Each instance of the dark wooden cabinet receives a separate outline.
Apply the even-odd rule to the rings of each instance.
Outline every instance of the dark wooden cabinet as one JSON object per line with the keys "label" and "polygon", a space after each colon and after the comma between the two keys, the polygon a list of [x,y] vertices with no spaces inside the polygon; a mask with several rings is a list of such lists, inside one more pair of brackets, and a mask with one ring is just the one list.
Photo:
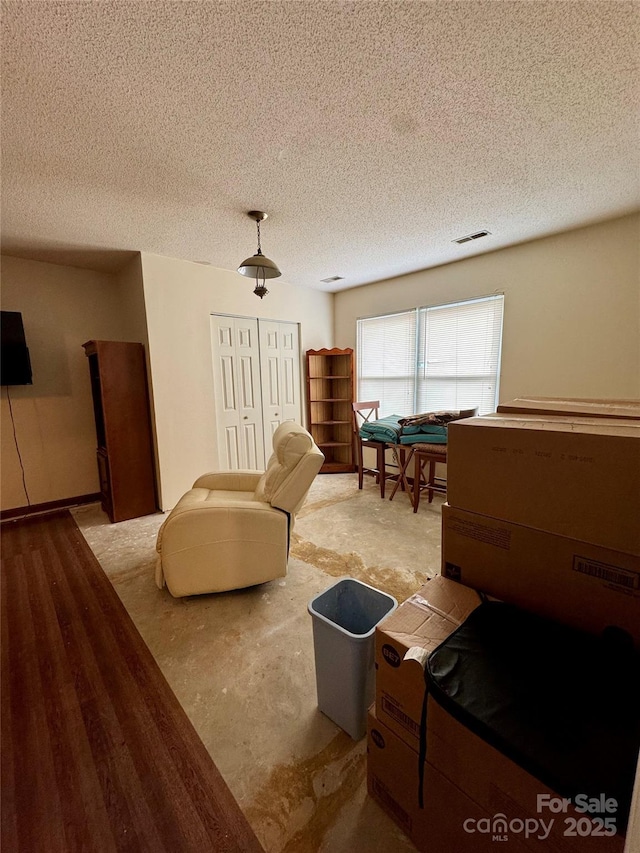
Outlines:
{"label": "dark wooden cabinet", "polygon": [[97,458],[102,506],[113,523],[157,512],[154,460],[144,348],[142,344],[138,343],[93,340],[83,345],[89,364],[97,439]]}
{"label": "dark wooden cabinet", "polygon": [[307,412],[309,429],[316,443],[325,455],[325,462],[322,467],[320,473],[354,472],[355,468],[353,457],[353,418],[352,413],[353,391],[353,352],[352,348],[342,349],[309,350],[306,354],[307,396]]}

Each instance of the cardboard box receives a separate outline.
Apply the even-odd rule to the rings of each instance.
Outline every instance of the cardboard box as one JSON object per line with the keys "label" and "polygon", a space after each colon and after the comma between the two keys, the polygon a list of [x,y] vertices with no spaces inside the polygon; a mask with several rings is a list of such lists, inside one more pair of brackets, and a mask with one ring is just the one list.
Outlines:
{"label": "cardboard box", "polygon": [[609,399],[562,398],[537,397],[522,397],[500,404],[497,408],[497,413],[582,416],[629,419],[640,419],[640,400],[634,399],[625,399],[619,400]]}
{"label": "cardboard box", "polygon": [[496,849],[508,853],[546,853],[544,842],[530,839],[524,840],[514,833],[508,833],[506,839],[501,833],[479,832],[478,827],[484,830],[495,825],[495,817],[470,798],[450,779],[427,762],[425,766],[425,787],[426,795],[423,815],[419,827],[421,834],[414,839],[416,846],[427,853],[496,853]]}
{"label": "cardboard box", "polygon": [[450,423],[448,430],[448,503],[457,508],[637,555],[640,550],[640,421],[599,418],[579,418],[537,415],[523,416],[494,414]]}
{"label": "cardboard box", "polygon": [[442,574],[446,577],[528,610],[585,631],[598,634],[612,625],[623,630],[640,646],[640,557],[462,510],[445,504],[442,511],[443,524]]}
{"label": "cardboard box", "polygon": [[[424,808],[420,808],[418,800],[418,754],[378,719],[371,709],[368,718],[367,747],[367,789],[369,794],[421,851],[433,853],[495,853],[497,846],[509,853],[547,853],[577,853],[583,851],[598,853],[598,846],[583,847],[581,837],[556,840],[553,836],[566,827],[555,819],[549,839],[539,838],[545,831],[539,823],[540,816],[549,826],[549,816],[536,811],[538,793],[556,798],[555,794],[510,762],[500,766],[499,773],[507,773],[503,780],[497,776],[491,782],[491,794],[487,796],[485,788],[487,781],[484,767],[479,768],[480,778],[467,781],[467,774],[460,768],[463,757],[473,759],[473,749],[464,756],[465,740],[452,741],[449,730],[435,719],[428,733],[438,762],[453,759],[455,775],[445,768],[435,766],[428,758],[423,770],[423,786]],[[512,791],[513,779],[527,805],[526,809],[501,789]],[[619,843],[601,847],[603,853],[618,853],[622,848]],[[536,820],[536,824],[528,823],[529,834],[521,824],[525,819]],[[506,833],[502,831],[501,815],[507,822]],[[473,799],[464,789],[465,785],[479,800]],[[534,799],[532,812],[529,802],[532,791]],[[496,772],[495,764],[490,764],[490,772]]]}
{"label": "cardboard box", "polygon": [[[471,819],[475,826],[478,820],[490,818],[488,814],[427,762],[423,768],[424,790],[424,809],[420,808],[418,803],[419,769],[419,755],[376,718],[373,708],[368,715],[367,781],[368,793],[414,843],[418,850],[428,853],[477,853],[496,850],[490,836],[483,838],[477,833],[464,832],[464,821]],[[508,847],[508,853],[524,853],[528,848],[514,840]]]}
{"label": "cardboard box", "polygon": [[377,718],[374,706],[369,709],[367,721],[367,785],[369,794],[376,800],[402,830],[411,838],[420,833],[419,825],[423,820],[423,814],[418,801],[419,775],[419,761],[418,752],[412,749]]}
{"label": "cardboard box", "polygon": [[480,603],[480,597],[475,591],[442,577],[436,577],[428,582],[377,626],[375,634],[376,712],[378,718],[416,751],[419,746],[420,721],[425,691],[424,664],[427,655],[452,633]]}
{"label": "cardboard box", "polygon": [[[510,847],[512,838],[535,850],[562,853],[623,853],[624,837],[620,835],[608,836],[582,812],[577,811],[572,804],[561,805],[563,810],[552,810],[551,806],[557,806],[561,797],[456,720],[429,696],[427,715],[427,756],[429,765],[444,776],[465,795],[491,817],[489,827],[494,833],[482,833],[485,826],[466,822],[466,830],[475,829],[474,836],[478,839],[506,835]],[[425,819],[434,822],[437,816],[428,813],[425,799]],[[546,831],[549,821],[553,821],[547,839],[540,838]],[[529,826],[529,838],[525,836]],[[615,820],[615,811],[611,816]]]}

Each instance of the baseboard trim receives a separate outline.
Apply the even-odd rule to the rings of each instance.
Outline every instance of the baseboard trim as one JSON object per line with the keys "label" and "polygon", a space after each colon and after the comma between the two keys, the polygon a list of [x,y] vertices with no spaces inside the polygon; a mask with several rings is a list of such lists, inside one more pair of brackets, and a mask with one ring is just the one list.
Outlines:
{"label": "baseboard trim", "polygon": [[3,510],[0,511],[0,519],[7,520],[51,511],[100,501],[101,497],[100,493],[93,493],[54,501]]}

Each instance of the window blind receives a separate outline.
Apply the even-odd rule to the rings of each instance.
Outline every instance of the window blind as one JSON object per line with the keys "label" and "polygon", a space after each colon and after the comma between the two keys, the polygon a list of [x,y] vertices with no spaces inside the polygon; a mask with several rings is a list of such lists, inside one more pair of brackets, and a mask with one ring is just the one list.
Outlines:
{"label": "window blind", "polygon": [[498,382],[499,378],[504,297],[500,295],[470,301],[420,309],[419,313],[420,343],[417,369],[418,375],[417,399],[418,411],[456,410],[478,407],[480,414],[494,411],[498,401]]}
{"label": "window blind", "polygon": [[380,400],[381,406],[380,417],[396,414],[402,415],[413,411],[415,406],[416,375],[415,377],[417,317],[415,309],[390,315],[359,320],[357,324],[357,353],[358,399],[362,401]]}
{"label": "window blind", "polygon": [[389,315],[357,320],[357,348],[358,400],[381,400],[380,415],[398,414],[403,415],[446,409],[454,410],[478,407],[480,414],[494,411],[498,400],[504,296],[498,295],[438,306],[421,308]]}

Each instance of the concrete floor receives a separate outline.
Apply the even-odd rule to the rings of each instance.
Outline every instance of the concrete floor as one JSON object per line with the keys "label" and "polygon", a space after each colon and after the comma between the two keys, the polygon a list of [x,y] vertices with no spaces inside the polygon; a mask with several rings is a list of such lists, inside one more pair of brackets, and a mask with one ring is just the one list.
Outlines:
{"label": "concrete floor", "polygon": [[178,599],[154,586],[155,536],[164,516],[160,514],[111,525],[97,504],[74,510],[74,515],[89,544],[268,853],[401,853],[416,849],[366,794],[366,738],[357,743],[317,710],[311,621],[306,603],[339,577],[352,576],[404,600],[439,570],[441,499],[438,495],[430,506],[424,498],[417,514],[412,513],[407,494],[398,493],[392,502],[380,499],[375,482],[367,477],[363,491],[358,491],[356,475],[322,475],[317,477],[295,526],[287,577],[248,590]]}

